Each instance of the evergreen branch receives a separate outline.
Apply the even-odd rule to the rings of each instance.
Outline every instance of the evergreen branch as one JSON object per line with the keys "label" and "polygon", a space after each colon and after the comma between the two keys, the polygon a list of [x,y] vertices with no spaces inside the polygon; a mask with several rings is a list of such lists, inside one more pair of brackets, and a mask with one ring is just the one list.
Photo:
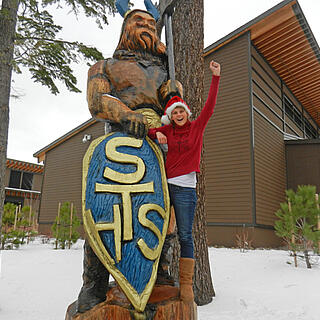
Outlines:
{"label": "evergreen branch", "polygon": [[72,42],[72,41],[63,40],[50,38],[29,36],[29,37],[22,36],[18,34],[17,34],[15,38],[15,39],[20,40],[28,40],[43,41],[57,43],[62,44],[75,45],[79,45],[79,43],[75,41]]}

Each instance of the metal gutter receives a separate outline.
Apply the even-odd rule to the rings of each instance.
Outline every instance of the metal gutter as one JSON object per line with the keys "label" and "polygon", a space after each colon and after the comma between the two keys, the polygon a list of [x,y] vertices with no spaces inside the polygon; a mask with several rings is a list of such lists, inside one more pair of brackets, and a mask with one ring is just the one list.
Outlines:
{"label": "metal gutter", "polygon": [[306,19],[298,2],[291,6],[293,10],[301,27],[304,32],[306,37],[310,44],[310,45],[314,52],[319,62],[320,62],[320,49],[318,44],[310,27]]}

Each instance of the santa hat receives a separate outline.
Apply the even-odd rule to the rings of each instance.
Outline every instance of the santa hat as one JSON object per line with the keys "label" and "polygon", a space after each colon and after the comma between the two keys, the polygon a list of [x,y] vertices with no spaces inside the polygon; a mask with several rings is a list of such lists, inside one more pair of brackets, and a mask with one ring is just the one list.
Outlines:
{"label": "santa hat", "polygon": [[181,107],[184,108],[189,117],[190,117],[192,113],[191,113],[190,109],[186,103],[183,99],[177,96],[173,96],[168,102],[165,108],[164,114],[161,118],[161,122],[166,125],[169,124],[170,124],[171,118],[171,114],[173,110],[177,107]]}

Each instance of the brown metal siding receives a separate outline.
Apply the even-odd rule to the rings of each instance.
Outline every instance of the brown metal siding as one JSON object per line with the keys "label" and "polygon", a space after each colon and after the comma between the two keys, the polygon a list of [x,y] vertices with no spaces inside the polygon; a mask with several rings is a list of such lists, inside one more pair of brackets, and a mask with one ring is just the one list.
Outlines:
{"label": "brown metal siding", "polygon": [[[251,223],[251,171],[250,148],[250,108],[248,58],[248,36],[246,34],[206,57],[205,64],[208,65],[210,60],[214,59],[221,64],[222,72],[217,104],[212,118],[207,126],[204,139],[205,147],[206,191],[206,202],[207,222],[212,223]],[[208,92],[212,74],[205,68],[205,92]]]}
{"label": "brown metal siding", "polygon": [[254,111],[254,158],[256,213],[256,223],[259,224],[273,226],[275,218],[274,212],[279,208],[280,202],[283,202],[285,198],[286,180],[285,154],[284,141],[283,128],[283,121],[281,84],[281,80],[254,47],[252,47],[252,80],[253,106],[260,112]]}
{"label": "brown metal siding", "polygon": [[[237,247],[237,235],[240,235],[243,231],[243,227],[241,226],[236,227],[224,226],[210,226],[208,229],[208,245],[211,246],[217,245],[218,246]],[[253,227],[247,227],[244,231],[248,233],[248,240],[252,241],[251,244],[253,248],[258,248],[265,247],[263,248],[275,247],[277,248],[283,245],[280,238],[276,236],[274,230],[270,229],[259,228]]]}
{"label": "brown metal siding", "polygon": [[256,50],[252,45],[251,50],[252,56],[251,60],[252,70],[252,82],[253,102],[253,106],[261,112],[270,120],[280,129],[283,130],[283,122],[282,120],[283,116],[282,103],[281,82],[271,67],[267,64],[263,58]]}
{"label": "brown metal siding", "polygon": [[33,177],[33,181],[32,190],[37,191],[41,191],[42,184],[43,174],[34,174]]}
{"label": "brown metal siding", "polygon": [[254,115],[254,146],[255,168],[256,211],[256,222],[259,224],[270,225],[274,224],[275,217],[274,213],[279,209],[280,203],[285,200],[286,178],[285,155],[285,148],[283,138],[283,134],[267,121],[259,114],[255,110]]}
{"label": "brown metal siding", "polygon": [[51,150],[46,154],[45,166],[39,222],[40,224],[53,222],[56,216],[59,202],[70,201],[74,203],[78,217],[81,217],[81,192],[82,170],[82,159],[90,143],[83,143],[82,140],[84,134],[91,134],[92,138],[90,142],[95,139],[104,134],[104,123],[98,122],[87,128],[66,141],[58,147]]}
{"label": "brown metal siding", "polygon": [[320,140],[312,140],[317,141],[316,143],[296,144],[286,144],[285,149],[286,147],[287,174],[287,185],[288,189],[292,189],[296,191],[298,185],[315,185],[317,189],[317,192],[320,192]]}
{"label": "brown metal siding", "polygon": [[261,112],[270,120],[271,120],[281,131],[283,127],[283,123],[279,117],[278,117],[262,102],[257,97],[253,96],[253,105]]}
{"label": "brown metal siding", "polygon": [[281,81],[277,74],[276,73],[272,68],[270,65],[265,63],[265,60],[261,54],[257,51],[255,47],[252,46],[251,49],[252,56],[254,57],[252,64],[252,68],[256,70],[254,71],[262,75],[264,79],[269,78],[269,77],[273,80],[269,83],[276,92],[277,90],[279,94],[280,93],[279,88],[281,85]]}

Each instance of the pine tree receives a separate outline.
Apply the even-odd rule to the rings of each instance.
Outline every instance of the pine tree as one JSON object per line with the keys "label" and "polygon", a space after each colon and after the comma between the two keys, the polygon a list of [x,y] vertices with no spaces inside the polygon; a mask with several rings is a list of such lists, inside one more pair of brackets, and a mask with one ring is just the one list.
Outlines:
{"label": "pine tree", "polygon": [[1,249],[10,249],[17,248],[23,243],[27,233],[24,226],[25,225],[25,221],[22,213],[17,211],[17,205],[10,203],[6,203],[4,206],[4,211],[1,228]]}
{"label": "pine tree", "polygon": [[[72,222],[71,219],[71,207],[70,202],[66,202],[61,205],[60,212],[57,216],[53,225],[51,229],[53,233],[53,235],[56,240],[56,248],[59,247],[64,250],[69,243],[69,247],[78,240],[80,235],[77,230],[80,225],[80,220],[76,214],[75,208],[73,206],[72,215]],[[69,233],[71,229],[71,234]]]}
{"label": "pine tree", "polygon": [[320,217],[319,202],[316,198],[316,186],[302,185],[298,187],[297,192],[290,190],[286,190],[287,199],[288,203],[281,203],[280,208],[275,214],[280,219],[275,222],[276,235],[284,239],[284,240],[295,255],[296,251],[302,250],[308,268],[311,268],[309,256],[309,248],[313,249],[314,252],[318,252],[319,248],[318,246],[320,239],[320,230],[317,229],[318,222]]}

